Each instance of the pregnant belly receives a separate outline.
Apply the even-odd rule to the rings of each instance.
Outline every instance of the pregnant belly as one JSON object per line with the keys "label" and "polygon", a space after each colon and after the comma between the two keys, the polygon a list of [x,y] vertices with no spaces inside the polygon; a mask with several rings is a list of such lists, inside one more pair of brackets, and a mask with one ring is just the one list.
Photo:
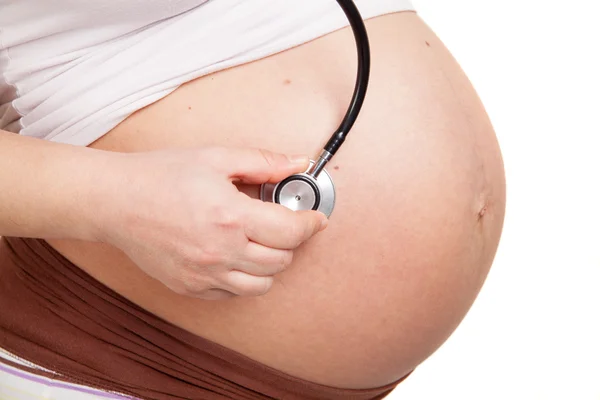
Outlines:
{"label": "pregnant belly", "polygon": [[[441,345],[461,321],[477,295],[491,265],[499,240],[504,214],[504,181],[502,161],[492,128],[472,87],[443,45],[414,13],[400,13],[369,20],[367,25],[372,39],[373,65],[372,80],[364,111],[345,145],[328,167],[337,185],[339,199],[328,229],[298,250],[292,267],[278,277],[271,292],[260,298],[240,298],[222,302],[208,302],[178,296],[144,274],[116,249],[98,244],[55,240],[51,244],[87,272],[140,306],[181,327],[297,377],[327,385],[348,388],[364,388],[385,385],[407,374]],[[190,82],[162,100],[138,112],[91,146],[114,151],[133,152],[169,147],[223,145],[260,147],[280,152],[317,155],[345,113],[355,80],[356,58],[352,32],[346,29],[272,57]],[[257,198],[258,187],[242,188]]]}

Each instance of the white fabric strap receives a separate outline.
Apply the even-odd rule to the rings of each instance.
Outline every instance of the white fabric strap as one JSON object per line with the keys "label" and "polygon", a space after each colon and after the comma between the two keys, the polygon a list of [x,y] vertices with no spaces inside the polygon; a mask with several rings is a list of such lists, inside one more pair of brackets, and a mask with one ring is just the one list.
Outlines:
{"label": "white fabric strap", "polygon": [[13,355],[4,350],[0,349],[0,399],[5,400],[117,400],[132,400],[132,397],[110,392],[103,391],[80,385],[76,385],[34,374],[14,367],[7,364],[2,361],[7,360],[25,366],[47,372],[52,372],[48,370]]}

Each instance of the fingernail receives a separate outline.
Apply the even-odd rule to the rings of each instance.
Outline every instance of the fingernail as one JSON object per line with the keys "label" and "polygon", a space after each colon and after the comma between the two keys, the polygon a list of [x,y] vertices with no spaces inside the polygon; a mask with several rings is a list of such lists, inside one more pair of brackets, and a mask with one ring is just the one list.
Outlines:
{"label": "fingernail", "polygon": [[294,156],[290,156],[289,159],[291,163],[301,165],[308,164],[309,160],[308,156],[304,155],[292,155]]}
{"label": "fingernail", "polygon": [[329,221],[327,218],[324,218],[321,223],[320,231],[322,231],[327,228]]}

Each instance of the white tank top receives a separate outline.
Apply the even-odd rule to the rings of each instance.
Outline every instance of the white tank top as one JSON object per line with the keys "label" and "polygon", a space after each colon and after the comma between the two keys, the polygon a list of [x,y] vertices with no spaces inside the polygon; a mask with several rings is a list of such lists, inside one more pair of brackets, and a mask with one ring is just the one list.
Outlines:
{"label": "white tank top", "polygon": [[[109,131],[131,114],[167,95],[185,82],[216,71],[265,57],[303,43],[348,25],[348,21],[335,0],[39,0],[0,0],[0,128],[25,135],[69,144],[88,145]],[[409,0],[354,0],[365,18],[413,8]]]}

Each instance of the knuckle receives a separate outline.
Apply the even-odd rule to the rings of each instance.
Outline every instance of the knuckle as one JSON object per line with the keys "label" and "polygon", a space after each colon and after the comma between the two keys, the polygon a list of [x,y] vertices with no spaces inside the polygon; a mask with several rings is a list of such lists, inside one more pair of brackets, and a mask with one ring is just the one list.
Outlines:
{"label": "knuckle", "polygon": [[284,251],[281,256],[281,260],[280,265],[284,266],[282,267],[287,267],[291,265],[293,261],[293,252],[291,251]]}
{"label": "knuckle", "polygon": [[210,274],[208,275],[202,275],[198,276],[198,283],[200,287],[205,288],[204,290],[213,290],[220,289],[222,286],[221,282],[220,282],[214,274]]}
{"label": "knuckle", "polygon": [[265,163],[270,166],[272,166],[275,162],[275,158],[273,153],[267,150],[262,149],[258,149],[259,152],[264,159]]}
{"label": "knuckle", "polygon": [[212,253],[200,250],[190,251],[171,268],[165,277],[161,280],[166,287],[178,295],[197,297],[202,295],[208,291],[215,289],[221,289],[222,285],[217,278],[221,269],[222,261],[226,258],[216,253]]}
{"label": "knuckle", "polygon": [[199,281],[192,271],[187,268],[183,268],[174,273],[169,282],[165,284],[168,288],[177,294],[185,296],[196,295],[194,294],[200,293],[208,289],[208,287],[205,282]]}
{"label": "knuckle", "polygon": [[244,295],[248,296],[257,297],[262,296],[266,294],[270,291],[273,282],[273,278],[269,277],[265,277],[260,279],[260,283],[255,284],[246,286],[247,287],[242,288]]}
{"label": "knuckle", "polygon": [[289,237],[292,242],[297,246],[301,244],[304,241],[305,237],[305,231],[306,233],[305,225],[299,221],[296,221],[290,226],[289,231]]}
{"label": "knuckle", "polygon": [[191,269],[182,274],[182,283],[185,289],[189,293],[196,294],[205,292],[210,290],[219,288],[220,287],[219,283],[212,274],[206,274],[205,271],[200,271]]}
{"label": "knuckle", "polygon": [[208,271],[213,271],[227,262],[227,258],[222,252],[214,251],[203,251],[199,256],[197,260],[197,266],[202,267]]}
{"label": "knuckle", "polygon": [[221,205],[217,205],[212,208],[211,213],[213,223],[216,227],[224,229],[232,230],[239,229],[243,227],[243,219],[239,212],[234,208]]}
{"label": "knuckle", "polygon": [[225,262],[225,257],[221,252],[214,250],[197,249],[188,252],[184,257],[184,265],[191,267],[192,269],[200,267],[209,269],[221,265]]}
{"label": "knuckle", "polygon": [[268,276],[264,277],[253,276],[237,271],[232,271],[226,279],[228,287],[234,288],[234,292],[240,296],[249,297],[259,296],[263,295],[269,291],[273,282],[273,277]]}
{"label": "knuckle", "polygon": [[274,279],[271,277],[266,277],[268,278],[264,278],[264,286],[258,296],[261,296],[267,294],[270,290],[274,282]]}
{"label": "knuckle", "polygon": [[279,164],[286,161],[287,159],[284,155],[276,153],[263,149],[259,149],[260,154],[261,154],[265,161],[267,165],[272,166]]}

